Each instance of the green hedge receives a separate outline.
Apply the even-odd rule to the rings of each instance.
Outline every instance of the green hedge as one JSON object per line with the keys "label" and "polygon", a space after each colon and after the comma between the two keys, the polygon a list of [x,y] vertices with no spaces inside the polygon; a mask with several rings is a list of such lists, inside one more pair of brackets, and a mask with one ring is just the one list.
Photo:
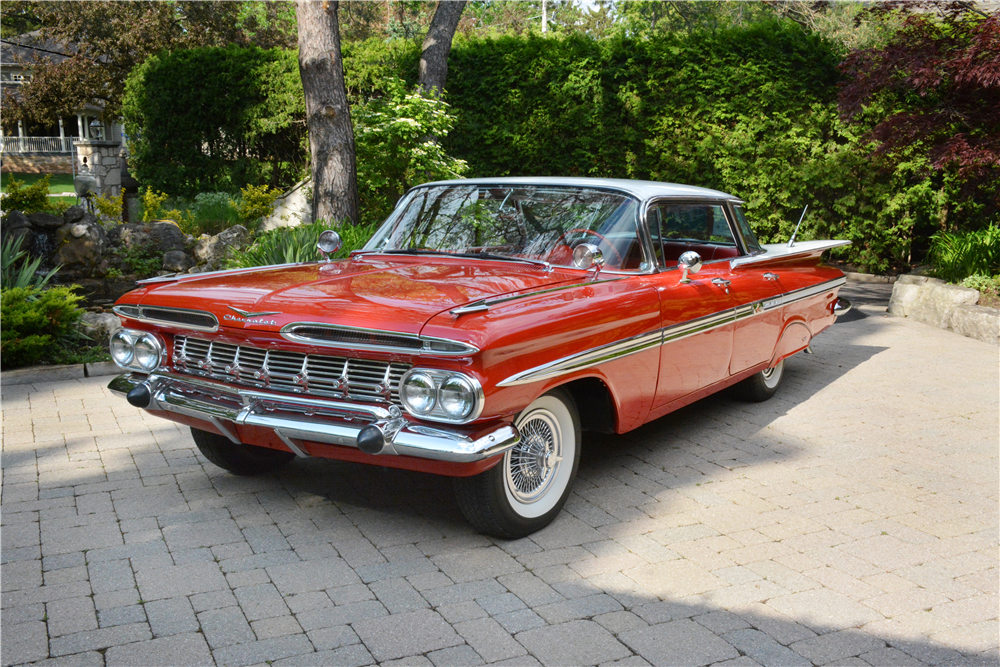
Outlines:
{"label": "green hedge", "polygon": [[221,191],[237,194],[244,186],[266,184],[276,187],[288,187],[304,175],[308,152],[305,141],[304,100],[295,52],[233,47],[180,50],[151,57],[131,73],[127,82],[123,111],[130,150],[130,168],[143,184],[173,195],[191,196],[204,191]]}
{"label": "green hedge", "polygon": [[[722,190],[744,198],[753,224],[763,242],[787,240],[804,204],[811,208],[798,238],[845,237],[855,242],[840,255],[870,270],[902,269],[924,257],[931,234],[945,223],[952,230],[978,229],[989,223],[982,218],[982,193],[968,195],[956,174],[932,170],[918,152],[893,159],[875,158],[861,138],[864,128],[846,127],[837,116],[838,59],[834,45],[789,21],[645,39],[593,40],[581,35],[457,39],[450,54],[447,98],[457,123],[442,143],[449,156],[467,161],[469,177],[513,175],[570,175],[645,179],[692,184]],[[303,112],[294,54],[232,49],[214,66],[217,50],[179,53],[150,60],[132,77],[165,98],[159,106],[178,117],[162,128],[148,126],[152,116],[133,115],[133,125],[149,147],[139,170],[140,179],[174,177],[191,189],[206,181],[234,183],[266,166],[252,167],[254,156],[220,176],[208,176],[215,160],[199,152],[209,137],[238,137],[274,116],[273,126],[290,133]],[[345,78],[352,105],[366,103],[389,94],[393,77],[415,85],[420,47],[410,42],[373,40],[344,45]],[[212,92],[224,87],[247,113],[232,112],[214,93],[203,93],[208,112],[197,111],[202,98],[189,90],[179,105],[160,89],[167,82],[190,81],[185,72],[197,69]],[[256,77],[255,63],[264,63],[282,76]],[[191,138],[168,144],[185,130]],[[197,135],[219,125],[218,134]],[[388,211],[364,214],[369,221]],[[153,133],[163,138],[154,151]]]}

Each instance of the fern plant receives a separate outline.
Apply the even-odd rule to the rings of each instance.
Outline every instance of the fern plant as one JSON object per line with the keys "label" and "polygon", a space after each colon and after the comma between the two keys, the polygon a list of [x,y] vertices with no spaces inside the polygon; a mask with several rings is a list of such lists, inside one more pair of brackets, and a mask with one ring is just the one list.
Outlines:
{"label": "fern plant", "polygon": [[28,252],[21,249],[24,237],[20,236],[16,237],[9,236],[2,246],[0,253],[0,286],[3,290],[14,288],[28,288],[41,289],[45,287],[61,267],[57,266],[43,275],[39,275],[38,270],[41,263],[41,258],[28,258]]}

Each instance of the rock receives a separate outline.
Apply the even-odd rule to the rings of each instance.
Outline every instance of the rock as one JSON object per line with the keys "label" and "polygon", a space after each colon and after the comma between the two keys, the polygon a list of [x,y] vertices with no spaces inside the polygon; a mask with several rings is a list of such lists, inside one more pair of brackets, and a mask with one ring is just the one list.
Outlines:
{"label": "rock", "polygon": [[21,243],[20,247],[22,251],[30,249],[34,240],[35,233],[27,216],[19,211],[11,211],[5,216],[2,227],[2,236],[5,243],[10,236],[15,242],[18,237],[24,237]]}
{"label": "rock", "polygon": [[31,223],[26,215],[19,211],[10,211],[5,214],[3,221],[3,235],[5,236],[11,231],[15,229],[26,228],[30,227]]}
{"label": "rock", "polygon": [[893,314],[914,319],[944,329],[950,329],[960,334],[997,345],[1000,335],[1000,310],[976,305],[980,297],[978,290],[948,284],[941,280],[924,276],[904,275],[895,283],[888,311]]}
{"label": "rock", "polygon": [[976,305],[961,305],[953,310],[950,314],[948,325],[950,329],[965,336],[1000,346],[1000,309],[992,308]]}
{"label": "rock", "polygon": [[100,224],[87,220],[86,215],[82,221],[61,226],[56,232],[55,239],[57,251],[54,260],[65,267],[78,267],[85,273],[91,273],[99,271],[102,266],[106,266],[106,262],[102,262],[102,254],[107,244],[105,231]]}
{"label": "rock", "polygon": [[240,249],[249,243],[250,233],[246,228],[240,225],[235,225],[214,236],[202,238],[198,240],[193,253],[200,264],[208,265],[202,270],[211,270],[219,268],[231,249]]}
{"label": "rock", "polygon": [[149,235],[152,241],[160,251],[165,253],[173,251],[184,251],[187,239],[185,235],[175,223],[168,221],[157,221],[149,224]]}
{"label": "rock", "polygon": [[80,324],[80,328],[82,332],[92,339],[99,342],[107,342],[113,332],[122,327],[120,320],[116,315],[108,313],[91,313],[87,312],[81,317]]}
{"label": "rock", "polygon": [[27,216],[32,225],[40,229],[47,230],[57,229],[64,225],[64,221],[62,216],[44,212],[36,212]]}
{"label": "rock", "polygon": [[195,264],[194,260],[188,255],[182,251],[178,250],[174,250],[165,253],[162,262],[163,269],[168,272],[185,272]]}
{"label": "rock", "polygon": [[82,206],[76,205],[68,208],[63,214],[63,218],[64,224],[71,224],[80,221],[86,213],[86,209]]}
{"label": "rock", "polygon": [[130,248],[136,248],[150,244],[150,237],[145,225],[140,223],[126,223],[113,227],[108,234],[109,243],[116,246],[120,245]]}

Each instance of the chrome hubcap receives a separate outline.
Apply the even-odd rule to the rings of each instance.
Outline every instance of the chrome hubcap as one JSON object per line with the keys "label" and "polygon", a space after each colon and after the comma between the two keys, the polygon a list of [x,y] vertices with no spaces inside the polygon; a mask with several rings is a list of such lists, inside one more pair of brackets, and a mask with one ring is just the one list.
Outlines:
{"label": "chrome hubcap", "polygon": [[519,426],[521,442],[506,455],[506,475],[508,488],[515,498],[522,503],[531,503],[543,496],[555,476],[555,472],[562,459],[558,426],[555,418],[546,411],[539,410]]}

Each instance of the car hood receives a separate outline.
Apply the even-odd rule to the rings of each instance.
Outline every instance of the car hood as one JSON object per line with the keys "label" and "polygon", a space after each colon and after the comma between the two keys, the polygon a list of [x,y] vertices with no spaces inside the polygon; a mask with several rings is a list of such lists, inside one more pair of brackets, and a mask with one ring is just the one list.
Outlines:
{"label": "car hood", "polygon": [[438,313],[485,298],[538,289],[557,284],[583,280],[587,277],[578,271],[546,271],[541,267],[511,262],[415,258],[359,258],[340,262],[303,264],[294,266],[200,276],[196,274],[161,283],[151,283],[119,302],[188,309],[212,312],[223,327],[275,331],[292,322],[322,322],[347,326],[417,334],[426,322]]}

